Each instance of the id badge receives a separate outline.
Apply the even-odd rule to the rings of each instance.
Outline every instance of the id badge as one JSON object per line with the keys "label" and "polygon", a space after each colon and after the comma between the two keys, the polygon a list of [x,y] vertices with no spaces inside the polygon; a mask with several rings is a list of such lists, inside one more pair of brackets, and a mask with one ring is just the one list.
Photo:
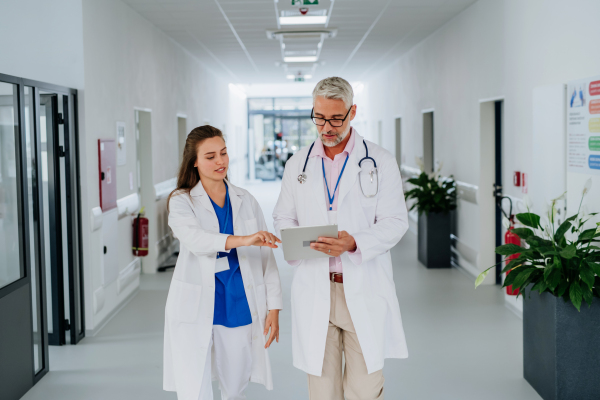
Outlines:
{"label": "id badge", "polygon": [[215,269],[215,273],[217,273],[231,269],[229,267],[228,257],[224,256],[226,257],[221,257],[216,259]]}

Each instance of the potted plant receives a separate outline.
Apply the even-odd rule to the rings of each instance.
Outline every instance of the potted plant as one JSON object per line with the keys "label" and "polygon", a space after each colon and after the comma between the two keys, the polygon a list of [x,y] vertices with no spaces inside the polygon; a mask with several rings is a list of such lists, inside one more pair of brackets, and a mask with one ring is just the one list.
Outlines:
{"label": "potted plant", "polygon": [[450,212],[456,209],[456,184],[453,178],[442,178],[439,173],[441,165],[435,173],[429,174],[422,172],[419,176],[406,180],[415,187],[405,193],[406,200],[413,199],[416,200],[409,210],[418,209],[418,260],[428,268],[449,268],[451,264],[451,217]]}
{"label": "potted plant", "polygon": [[[502,272],[510,271],[504,282],[504,286],[512,285],[513,289],[519,289],[524,296],[523,321],[524,377],[545,400],[600,399],[600,301],[594,298],[600,297],[600,222],[596,227],[585,229],[586,222],[596,214],[581,215],[581,202],[578,212],[556,227],[556,198],[552,203],[547,219],[543,221],[538,214],[530,212],[518,214],[517,218],[525,227],[512,229],[525,242],[526,248],[509,243],[496,248],[496,253],[506,256],[520,254],[517,258],[510,260]],[[487,274],[495,266],[481,273],[476,282],[476,287],[482,282]],[[586,184],[585,195],[590,189]],[[588,307],[582,307],[582,302],[587,303]]]}

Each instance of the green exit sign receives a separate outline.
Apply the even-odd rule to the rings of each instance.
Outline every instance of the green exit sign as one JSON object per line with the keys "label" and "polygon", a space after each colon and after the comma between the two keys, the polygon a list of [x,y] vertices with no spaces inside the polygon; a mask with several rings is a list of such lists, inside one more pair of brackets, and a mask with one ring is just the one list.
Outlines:
{"label": "green exit sign", "polygon": [[319,5],[318,0],[292,0],[292,6],[313,5]]}

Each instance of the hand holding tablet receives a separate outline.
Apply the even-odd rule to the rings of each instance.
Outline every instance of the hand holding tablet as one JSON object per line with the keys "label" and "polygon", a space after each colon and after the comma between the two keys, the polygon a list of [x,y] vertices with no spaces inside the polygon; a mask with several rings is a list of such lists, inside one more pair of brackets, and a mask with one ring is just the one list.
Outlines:
{"label": "hand holding tablet", "polygon": [[338,225],[323,225],[321,226],[297,227],[287,228],[281,230],[282,245],[284,253],[284,260],[298,260],[320,258],[324,258],[333,256],[311,248],[311,243],[318,242],[319,237],[334,238],[338,238]]}

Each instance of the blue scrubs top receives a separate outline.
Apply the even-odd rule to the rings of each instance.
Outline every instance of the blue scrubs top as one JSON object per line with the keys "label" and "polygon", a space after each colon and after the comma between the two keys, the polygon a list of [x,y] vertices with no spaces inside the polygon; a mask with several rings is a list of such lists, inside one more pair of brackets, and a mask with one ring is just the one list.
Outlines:
{"label": "blue scrubs top", "polygon": [[[237,253],[236,249],[232,249],[229,253],[219,252],[216,258],[227,257],[229,264],[229,269],[215,274],[215,298],[213,324],[232,328],[251,324],[252,320],[249,305],[246,296]],[[223,209],[210,199],[219,221],[220,233],[234,235],[232,210],[227,186],[226,199]]]}

